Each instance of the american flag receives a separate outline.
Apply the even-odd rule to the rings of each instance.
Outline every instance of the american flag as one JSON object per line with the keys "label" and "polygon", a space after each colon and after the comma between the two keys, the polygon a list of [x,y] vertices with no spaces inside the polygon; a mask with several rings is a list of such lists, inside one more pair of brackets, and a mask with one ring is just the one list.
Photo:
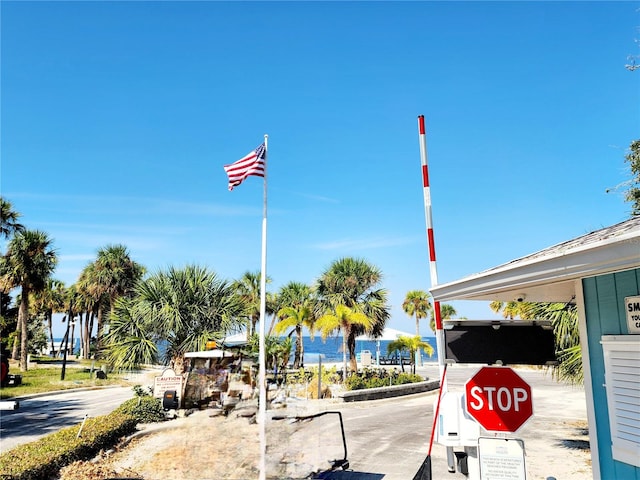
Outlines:
{"label": "american flag", "polygon": [[261,177],[265,177],[265,159],[266,151],[265,144],[263,143],[244,157],[237,161],[229,165],[225,165],[224,168],[229,178],[229,191],[233,190],[234,187],[240,185],[245,178],[252,175]]}

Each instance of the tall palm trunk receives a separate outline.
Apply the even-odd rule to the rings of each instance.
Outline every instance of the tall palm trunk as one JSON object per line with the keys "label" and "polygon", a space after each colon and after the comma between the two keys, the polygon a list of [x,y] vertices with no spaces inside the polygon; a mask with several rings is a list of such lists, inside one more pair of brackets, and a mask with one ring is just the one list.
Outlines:
{"label": "tall palm trunk", "polygon": [[250,334],[252,335],[256,333],[256,326],[259,319],[259,316],[252,315],[251,319]]}
{"label": "tall palm trunk", "polygon": [[272,315],[269,329],[267,333],[267,336],[271,336],[272,332],[274,328],[277,317],[277,315],[273,314],[275,315]]}
{"label": "tall palm trunk", "polygon": [[412,374],[416,375],[416,366],[417,360],[419,353],[419,349],[416,350],[411,352],[410,357],[411,358]]}
{"label": "tall palm trunk", "polygon": [[79,357],[77,358],[85,358],[83,354],[84,342],[84,334],[83,321],[83,317],[84,313],[83,312],[79,312],[79,318],[78,322],[79,330],[79,338],[80,346]]}
{"label": "tall palm trunk", "polygon": [[[413,372],[415,375],[415,366],[417,362],[421,367],[423,365],[422,358],[419,348],[416,353],[413,357]],[[415,315],[416,319],[416,336],[417,336],[421,337],[419,325],[419,319],[417,311]]]}
{"label": "tall palm trunk", "polygon": [[96,313],[92,311],[91,314],[91,320],[89,325],[89,329],[88,331],[89,333],[87,341],[87,350],[90,354],[91,350],[91,335],[94,330],[94,326],[96,318]]}
{"label": "tall palm trunk", "polygon": [[97,322],[96,345],[96,358],[100,357],[103,332],[103,309],[99,304],[97,314]]}
{"label": "tall palm trunk", "polygon": [[18,345],[20,340],[19,336],[21,331],[21,326],[19,322],[18,321],[16,334],[13,338],[13,342],[11,358],[14,360],[18,360],[19,349]]}
{"label": "tall palm trunk", "polygon": [[350,368],[352,372],[357,372],[356,344],[355,337],[355,332],[353,329],[349,329],[348,340],[348,344]]}
{"label": "tall palm trunk", "polygon": [[75,347],[75,322],[72,321],[71,328],[71,355],[75,354],[74,353]]}
{"label": "tall palm trunk", "polygon": [[53,357],[55,357],[55,349],[53,333],[52,322],[52,310],[48,310],[46,314],[46,315],[48,326],[50,340],[53,353]]}
{"label": "tall palm trunk", "polygon": [[27,355],[28,351],[28,333],[27,328],[28,310],[29,306],[28,303],[29,289],[22,286],[21,301],[19,308],[18,319],[18,324],[20,325],[21,333],[20,356],[20,371],[28,371],[28,359]]}
{"label": "tall palm trunk", "polygon": [[87,309],[85,320],[83,340],[83,354],[85,359],[90,359],[90,338],[91,332],[93,325],[93,312],[88,310]]}
{"label": "tall palm trunk", "polygon": [[302,328],[301,326],[296,328],[297,339],[297,343],[296,347],[299,353],[300,358],[299,362],[301,366],[304,366],[304,350],[303,335]]}
{"label": "tall palm trunk", "polygon": [[343,343],[342,347],[343,351],[343,383],[346,383],[347,373],[347,338],[348,334],[346,330],[344,331],[343,332]]}
{"label": "tall palm trunk", "polygon": [[302,333],[302,327],[297,324],[294,330],[296,337],[296,348],[294,358],[293,368],[297,369],[304,366],[304,355]]}
{"label": "tall palm trunk", "polygon": [[181,354],[172,358],[171,364],[174,371],[177,375],[182,375],[185,371],[186,364],[185,363],[184,358]]}

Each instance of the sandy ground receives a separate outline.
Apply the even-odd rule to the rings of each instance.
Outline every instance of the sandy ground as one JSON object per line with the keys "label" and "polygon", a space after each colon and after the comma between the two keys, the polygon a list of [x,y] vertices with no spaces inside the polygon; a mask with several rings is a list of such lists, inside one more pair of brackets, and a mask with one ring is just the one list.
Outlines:
{"label": "sandy ground", "polygon": [[[140,434],[101,461],[123,477],[143,478],[147,480],[170,478],[186,480],[246,480],[258,478],[260,451],[259,427],[252,416],[256,409],[254,405],[246,405],[225,417],[212,410],[199,410],[188,416],[159,424],[141,426]],[[554,385],[550,379],[550,390],[540,394],[537,403],[547,405],[543,411],[538,411],[518,435],[526,441],[526,467],[528,480],[544,480],[552,476],[560,480],[581,480],[591,478],[591,465],[586,418],[584,411],[584,392],[573,387]],[[304,423],[276,422],[267,422],[267,479],[304,478],[326,461],[327,453],[320,444],[314,455],[301,453],[309,443],[309,436]],[[423,445],[414,452],[404,451],[401,445],[397,451],[389,448],[386,454],[412,465],[409,469],[390,468],[384,472],[384,480],[405,480],[413,476],[405,473],[415,470],[424,456]],[[361,472],[381,461],[376,455],[366,456],[366,450],[350,449],[352,468],[360,466]],[[434,478],[443,478],[435,472],[446,472],[445,448],[436,444],[433,449],[434,466]],[[372,415],[383,415],[384,402],[356,402],[364,405],[342,404],[344,408],[361,409]],[[446,479],[465,478],[459,474],[452,475],[444,473]],[[424,396],[413,396],[416,402],[425,402]]]}
{"label": "sandy ground", "polygon": [[[258,479],[259,439],[259,427],[248,419],[234,415],[211,417],[208,411],[198,411],[189,417],[177,419],[163,424],[142,427],[145,434],[131,440],[128,444],[104,459],[102,464],[107,465],[122,477],[135,477],[149,480],[171,478],[190,480],[222,479],[231,480]],[[590,456],[586,434],[586,421],[555,421],[543,420],[540,425],[544,425],[545,431],[540,433],[537,439],[528,438],[526,444],[527,455],[526,462],[528,479],[544,480],[552,474],[559,480],[579,480],[591,478]],[[307,444],[304,425],[293,426],[274,421],[275,428],[267,431],[268,446],[267,467],[267,479],[304,478],[325,462],[326,455],[314,456],[301,453],[297,446]],[[444,447],[436,444],[433,449],[434,471],[443,471],[446,455]],[[397,472],[389,472],[384,478],[402,478]],[[457,473],[449,478],[464,478]],[[416,470],[420,462],[411,462]],[[352,466],[357,466],[357,462],[352,461]]]}
{"label": "sandy ground", "polygon": [[105,463],[124,476],[151,479],[172,478],[185,479],[250,479],[258,477],[258,462],[260,447],[258,426],[246,418],[240,418],[233,414],[226,417],[220,415],[210,416],[211,412],[204,410],[196,412],[187,418],[180,418],[158,425],[142,426],[142,431],[147,434],[132,439],[127,446],[105,459]]}

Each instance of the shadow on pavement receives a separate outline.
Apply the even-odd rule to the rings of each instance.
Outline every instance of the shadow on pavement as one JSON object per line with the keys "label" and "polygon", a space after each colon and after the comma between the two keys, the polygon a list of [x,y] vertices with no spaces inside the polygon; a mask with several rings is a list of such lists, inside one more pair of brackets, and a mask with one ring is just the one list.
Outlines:
{"label": "shadow on pavement", "polygon": [[384,478],[385,474],[375,473],[371,473],[354,471],[350,471],[333,471],[323,472],[313,477],[314,479],[333,480],[380,480]]}

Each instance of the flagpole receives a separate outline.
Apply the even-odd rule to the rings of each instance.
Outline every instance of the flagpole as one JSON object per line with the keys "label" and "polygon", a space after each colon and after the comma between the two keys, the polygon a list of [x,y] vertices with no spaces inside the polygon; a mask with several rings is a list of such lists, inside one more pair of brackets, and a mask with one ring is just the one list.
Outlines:
{"label": "flagpole", "polygon": [[266,480],[266,405],[267,401],[266,386],[266,360],[265,356],[266,292],[266,248],[267,226],[267,173],[268,151],[268,135],[264,134],[265,156],[263,207],[262,236],[261,274],[260,281],[260,313],[259,336],[259,403],[258,418],[261,454],[260,452],[259,480]]}

